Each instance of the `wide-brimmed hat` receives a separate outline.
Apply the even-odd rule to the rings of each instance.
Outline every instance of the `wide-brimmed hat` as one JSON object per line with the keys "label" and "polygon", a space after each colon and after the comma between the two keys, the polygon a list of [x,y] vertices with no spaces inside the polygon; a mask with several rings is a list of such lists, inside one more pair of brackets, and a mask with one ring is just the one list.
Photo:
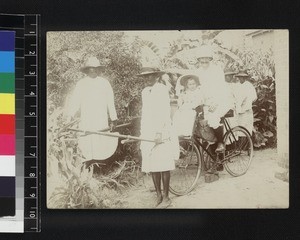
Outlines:
{"label": "wide-brimmed hat", "polygon": [[208,58],[213,59],[213,51],[211,47],[207,45],[204,45],[200,46],[197,52],[197,56],[196,54],[197,59],[202,58]]}
{"label": "wide-brimmed hat", "polygon": [[249,77],[249,76],[246,70],[241,70],[243,71],[240,71],[234,76],[239,77]]}
{"label": "wide-brimmed hat", "polygon": [[143,76],[153,74],[164,74],[165,72],[160,70],[160,69],[152,67],[143,67],[141,70],[140,74],[137,74],[137,76]]}
{"label": "wide-brimmed hat", "polygon": [[197,75],[193,75],[189,74],[191,75],[185,75],[181,76],[178,80],[182,86],[186,86],[188,80],[191,79],[195,80],[196,84],[200,85],[199,77]]}
{"label": "wide-brimmed hat", "polygon": [[106,67],[102,64],[101,64],[99,60],[95,57],[89,57],[84,64],[84,66],[80,68],[81,71],[85,73],[86,73],[89,68],[95,68],[99,70],[103,69]]}
{"label": "wide-brimmed hat", "polygon": [[226,73],[225,71],[225,76],[235,75],[239,72],[233,71],[227,71]]}

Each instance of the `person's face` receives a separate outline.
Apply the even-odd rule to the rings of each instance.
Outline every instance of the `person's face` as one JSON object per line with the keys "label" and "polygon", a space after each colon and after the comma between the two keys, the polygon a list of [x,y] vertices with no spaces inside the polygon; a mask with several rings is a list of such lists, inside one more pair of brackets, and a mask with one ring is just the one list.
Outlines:
{"label": "person's face", "polygon": [[187,82],[187,89],[192,91],[196,89],[197,87],[196,81],[193,79],[189,79]]}
{"label": "person's face", "polygon": [[229,83],[233,82],[232,79],[233,81],[232,76],[233,75],[225,75],[225,80],[228,84]]}
{"label": "person's face", "polygon": [[95,68],[90,67],[89,69],[88,67],[87,74],[90,78],[96,78],[98,75],[97,69]]}
{"label": "person's face", "polygon": [[232,83],[238,83],[238,81],[239,81],[237,77],[233,76],[232,79]]}
{"label": "person's face", "polygon": [[239,80],[242,85],[246,80],[246,77],[239,77]]}
{"label": "person's face", "polygon": [[234,75],[225,75],[225,81],[229,83],[236,83],[238,81]]}
{"label": "person's face", "polygon": [[211,58],[204,57],[206,58],[199,58],[198,60],[199,64],[199,68],[200,67],[205,69],[209,67],[211,60]]}
{"label": "person's face", "polygon": [[157,75],[155,74],[148,74],[144,76],[145,81],[147,86],[153,86],[155,83],[157,79]]}

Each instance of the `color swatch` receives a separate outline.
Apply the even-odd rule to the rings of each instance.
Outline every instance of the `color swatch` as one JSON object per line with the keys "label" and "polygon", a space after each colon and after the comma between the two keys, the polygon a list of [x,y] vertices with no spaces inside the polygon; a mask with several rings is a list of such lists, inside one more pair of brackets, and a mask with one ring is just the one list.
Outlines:
{"label": "color swatch", "polygon": [[15,126],[15,31],[0,31],[0,216],[15,216],[15,201],[16,190],[15,177],[16,173],[15,168],[15,158],[16,152],[15,147],[16,143]]}

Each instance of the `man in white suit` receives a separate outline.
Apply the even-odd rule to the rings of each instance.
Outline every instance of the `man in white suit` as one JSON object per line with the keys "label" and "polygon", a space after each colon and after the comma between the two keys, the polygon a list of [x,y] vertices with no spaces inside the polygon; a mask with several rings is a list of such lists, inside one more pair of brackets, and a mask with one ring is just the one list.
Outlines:
{"label": "man in white suit", "polygon": [[[87,75],[78,81],[72,94],[69,103],[68,115],[71,116],[75,114],[80,109],[80,120],[79,129],[86,131],[99,131],[114,126],[117,118],[114,101],[114,96],[112,88],[108,80],[100,76],[99,75],[103,72],[104,68],[96,57],[89,57],[81,71]],[[79,138],[79,146],[86,160],[84,161],[93,162],[89,160],[103,160],[111,156],[115,150],[117,138],[103,136],[96,134],[90,134]],[[89,164],[85,165],[88,167]]]}

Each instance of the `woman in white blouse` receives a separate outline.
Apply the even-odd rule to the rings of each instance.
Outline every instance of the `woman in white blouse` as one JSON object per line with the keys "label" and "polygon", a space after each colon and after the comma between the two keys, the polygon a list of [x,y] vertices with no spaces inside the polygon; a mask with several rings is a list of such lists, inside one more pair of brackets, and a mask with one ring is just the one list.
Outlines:
{"label": "woman in white blouse", "polygon": [[230,97],[230,93],[229,86],[226,84],[225,79],[224,72],[221,67],[216,65],[212,63],[213,57],[213,52],[211,48],[206,45],[202,45],[198,50],[197,56],[198,64],[198,68],[193,70],[181,69],[168,69],[167,72],[176,72],[182,74],[193,74],[198,76],[200,81],[201,87],[201,91],[203,92],[204,104],[204,116],[208,123],[214,130],[215,135],[217,139],[218,145],[216,151],[221,152],[225,150],[225,146],[223,142],[223,127],[220,123],[221,118],[233,107],[233,104]]}

